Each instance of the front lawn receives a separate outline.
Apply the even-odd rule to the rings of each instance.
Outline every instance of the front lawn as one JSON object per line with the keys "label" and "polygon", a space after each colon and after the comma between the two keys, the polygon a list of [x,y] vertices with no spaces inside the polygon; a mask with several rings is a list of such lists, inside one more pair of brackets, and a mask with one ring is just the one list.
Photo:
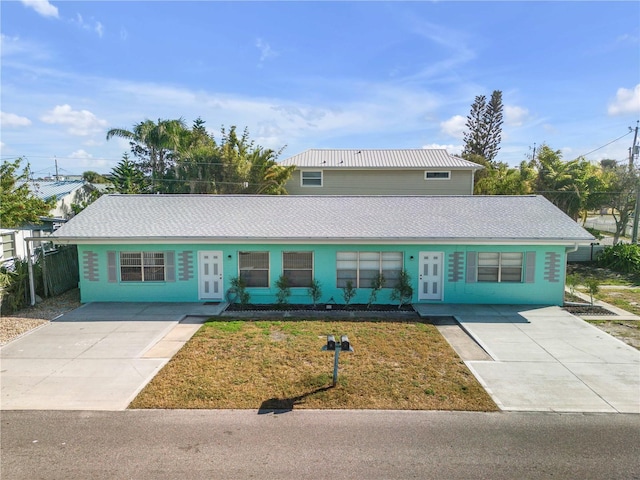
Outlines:
{"label": "front lawn", "polygon": [[[383,409],[496,411],[497,407],[469,370],[433,325],[412,321],[395,322],[353,319],[341,321],[295,319],[279,320],[216,320],[206,323],[132,402],[129,408],[144,408],[261,409],[265,411],[281,409]],[[333,352],[321,352],[327,334],[348,335],[355,353],[340,353],[338,386],[332,388]]]}

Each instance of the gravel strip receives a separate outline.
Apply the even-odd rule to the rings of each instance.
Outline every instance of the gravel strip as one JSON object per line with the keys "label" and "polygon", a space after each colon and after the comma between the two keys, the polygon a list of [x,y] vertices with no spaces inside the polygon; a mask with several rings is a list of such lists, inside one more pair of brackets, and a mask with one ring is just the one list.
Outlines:
{"label": "gravel strip", "polygon": [[76,288],[56,297],[46,299],[32,307],[28,307],[24,309],[7,316],[0,317],[0,346],[4,345],[27,332],[44,324],[64,313],[79,307],[81,304],[79,300],[79,289]]}

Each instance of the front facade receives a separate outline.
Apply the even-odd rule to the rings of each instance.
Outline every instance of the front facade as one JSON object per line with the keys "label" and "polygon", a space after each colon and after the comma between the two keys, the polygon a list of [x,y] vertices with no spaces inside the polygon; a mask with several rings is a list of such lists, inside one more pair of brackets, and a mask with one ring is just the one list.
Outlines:
{"label": "front facade", "polygon": [[308,288],[315,279],[323,290],[319,303],[344,303],[343,290],[349,280],[357,292],[351,303],[368,303],[372,280],[380,274],[387,280],[375,303],[393,303],[389,295],[402,270],[409,274],[414,292],[411,302],[456,303],[563,304],[566,253],[594,238],[543,197],[481,197],[473,196],[441,197],[391,196],[340,197],[152,195],[104,195],[52,235],[57,243],[78,245],[82,302],[103,301],[221,302],[233,300],[232,279],[239,277],[245,280],[251,303],[276,303],[276,280],[284,274],[291,288],[290,303],[312,303]]}
{"label": "front facade", "polygon": [[473,195],[475,171],[482,169],[480,165],[449,154],[443,149],[406,149],[384,150],[332,149],[311,149],[279,162],[284,166],[296,166],[291,178],[287,183],[285,188],[290,195]]}

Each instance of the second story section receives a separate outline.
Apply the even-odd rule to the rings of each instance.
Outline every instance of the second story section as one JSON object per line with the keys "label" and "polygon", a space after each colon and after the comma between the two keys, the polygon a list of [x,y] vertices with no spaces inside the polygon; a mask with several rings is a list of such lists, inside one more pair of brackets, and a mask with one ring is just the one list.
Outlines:
{"label": "second story section", "polygon": [[296,165],[296,169],[286,187],[289,195],[473,195],[474,173],[484,167],[477,164],[449,154],[445,149],[311,149],[284,160],[279,164],[286,166]]}

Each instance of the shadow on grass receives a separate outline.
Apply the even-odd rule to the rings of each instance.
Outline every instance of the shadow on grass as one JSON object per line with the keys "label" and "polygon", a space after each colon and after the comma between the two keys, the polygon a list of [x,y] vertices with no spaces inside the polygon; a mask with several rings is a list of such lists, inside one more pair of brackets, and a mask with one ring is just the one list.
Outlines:
{"label": "shadow on grass", "polygon": [[299,396],[288,398],[271,398],[263,401],[258,411],[258,415],[271,413],[278,414],[291,412],[297,404],[300,404],[306,398],[312,395],[330,390],[334,388],[334,385],[322,387]]}

